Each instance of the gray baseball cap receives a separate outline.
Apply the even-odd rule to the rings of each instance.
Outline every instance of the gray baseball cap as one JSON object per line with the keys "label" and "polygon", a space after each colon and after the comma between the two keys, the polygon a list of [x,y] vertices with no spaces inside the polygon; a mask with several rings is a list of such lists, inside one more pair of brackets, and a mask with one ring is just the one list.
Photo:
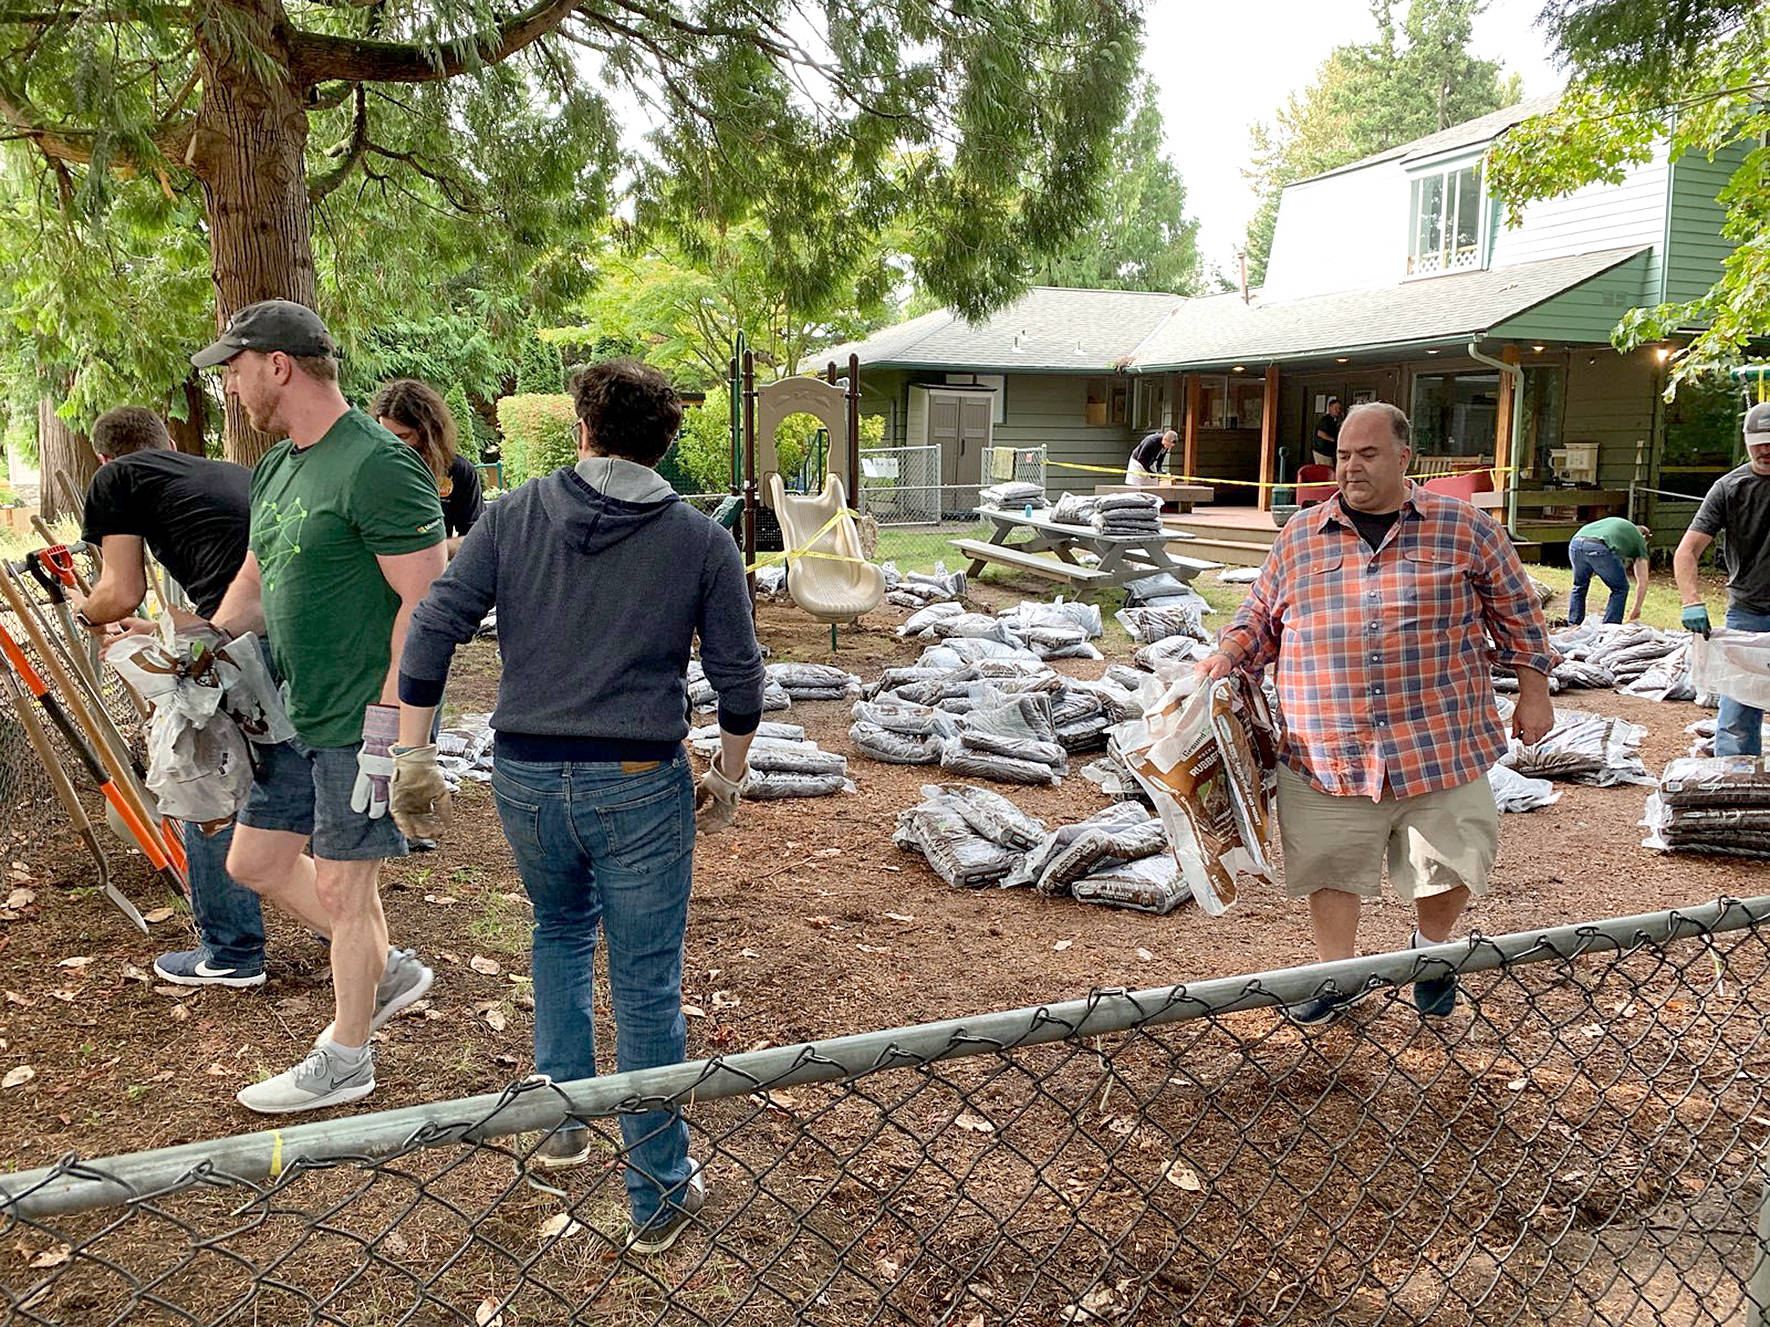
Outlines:
{"label": "gray baseball cap", "polygon": [[1760,403],[1751,407],[1746,414],[1743,427],[1743,433],[1748,444],[1755,445],[1770,445],[1770,403]]}
{"label": "gray baseball cap", "polygon": [[273,299],[250,304],[234,312],[217,341],[191,357],[191,364],[199,370],[219,366],[247,349],[264,353],[279,351],[292,356],[336,356],[336,346],[323,322],[313,310],[292,301]]}

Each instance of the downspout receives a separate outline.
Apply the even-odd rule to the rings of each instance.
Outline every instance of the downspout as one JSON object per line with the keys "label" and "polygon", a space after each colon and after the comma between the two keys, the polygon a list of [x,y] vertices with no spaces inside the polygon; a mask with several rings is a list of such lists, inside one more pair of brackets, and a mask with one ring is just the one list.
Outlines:
{"label": "downspout", "polygon": [[1467,349],[1469,358],[1513,376],[1513,389],[1511,394],[1512,416],[1510,423],[1510,464],[1505,479],[1506,505],[1506,526],[1509,533],[1515,533],[1517,516],[1517,493],[1516,478],[1520,468],[1517,464],[1517,456],[1521,435],[1525,375],[1522,367],[1484,354],[1479,348],[1478,339],[1471,339]]}

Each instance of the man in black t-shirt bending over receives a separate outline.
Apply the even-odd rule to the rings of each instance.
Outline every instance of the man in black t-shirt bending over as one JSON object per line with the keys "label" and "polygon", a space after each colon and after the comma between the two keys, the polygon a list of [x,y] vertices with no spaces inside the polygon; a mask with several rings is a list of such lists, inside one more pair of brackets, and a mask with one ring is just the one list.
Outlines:
{"label": "man in black t-shirt bending over", "polygon": [[[174,450],[161,417],[145,409],[123,406],[97,419],[89,437],[101,464],[86,496],[82,538],[103,551],[103,573],[79,606],[81,623],[95,630],[135,615],[147,593],[144,545],[186,591],[202,620],[213,616],[247,552],[249,469]],[[219,827],[184,826],[192,909],[202,943],[196,950],[161,955],[153,965],[159,978],[179,985],[255,986],[264,983],[264,928],[258,895],[231,880],[224,867],[234,828],[231,821]],[[180,625],[195,624],[186,613]]]}

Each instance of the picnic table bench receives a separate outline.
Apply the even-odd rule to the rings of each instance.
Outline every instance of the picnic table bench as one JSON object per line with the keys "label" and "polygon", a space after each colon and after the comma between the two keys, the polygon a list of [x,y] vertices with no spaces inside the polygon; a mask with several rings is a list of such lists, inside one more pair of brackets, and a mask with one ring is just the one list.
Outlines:
{"label": "picnic table bench", "polygon": [[[1113,588],[1139,578],[1166,571],[1183,583],[1221,564],[1170,554],[1167,544],[1189,537],[1170,531],[1158,536],[1120,536],[1103,534],[1089,526],[1060,523],[1041,516],[982,506],[974,511],[994,526],[990,540],[955,539],[952,546],[971,558],[968,575],[977,576],[991,561],[1060,582],[1086,587]],[[1082,565],[1077,555],[1086,552],[1098,559],[1093,566]],[[1027,537],[1011,544],[1007,540],[1016,531],[1027,531]]]}

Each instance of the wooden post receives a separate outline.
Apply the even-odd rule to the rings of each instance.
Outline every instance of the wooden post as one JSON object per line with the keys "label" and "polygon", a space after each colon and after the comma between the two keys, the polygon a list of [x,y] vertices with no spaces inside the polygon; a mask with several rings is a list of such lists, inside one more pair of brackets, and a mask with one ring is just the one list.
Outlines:
{"label": "wooden post", "polygon": [[1190,373],[1183,375],[1184,389],[1183,453],[1182,466],[1184,477],[1190,482],[1197,473],[1197,453],[1199,417],[1201,406],[1201,387],[1199,375]]}
{"label": "wooden post", "polygon": [[[754,381],[754,353],[746,349],[743,354],[742,371],[745,467],[743,528],[745,566],[752,567],[756,557],[757,476],[756,471],[756,395]],[[755,603],[755,574],[752,569],[747,575],[753,608]]]}
{"label": "wooden post", "polygon": [[847,405],[849,486],[851,490],[848,496],[849,505],[856,510],[860,510],[858,494],[860,483],[859,433],[860,401],[859,368],[858,355],[851,353],[848,364],[848,388]]}
{"label": "wooden post", "polygon": [[[1516,443],[1513,435],[1513,427],[1515,408],[1515,392],[1512,372],[1502,371],[1499,376],[1499,387],[1496,409],[1494,460],[1496,489],[1503,492],[1510,486],[1512,476],[1508,473]],[[1501,359],[1509,366],[1517,365],[1521,359],[1517,345],[1508,344],[1501,349]]]}
{"label": "wooden post", "polygon": [[1272,508],[1272,488],[1264,486],[1273,482],[1277,442],[1279,407],[1279,370],[1277,364],[1269,364],[1266,370],[1263,403],[1259,478],[1263,486],[1258,491],[1257,505],[1259,510],[1266,511]]}

